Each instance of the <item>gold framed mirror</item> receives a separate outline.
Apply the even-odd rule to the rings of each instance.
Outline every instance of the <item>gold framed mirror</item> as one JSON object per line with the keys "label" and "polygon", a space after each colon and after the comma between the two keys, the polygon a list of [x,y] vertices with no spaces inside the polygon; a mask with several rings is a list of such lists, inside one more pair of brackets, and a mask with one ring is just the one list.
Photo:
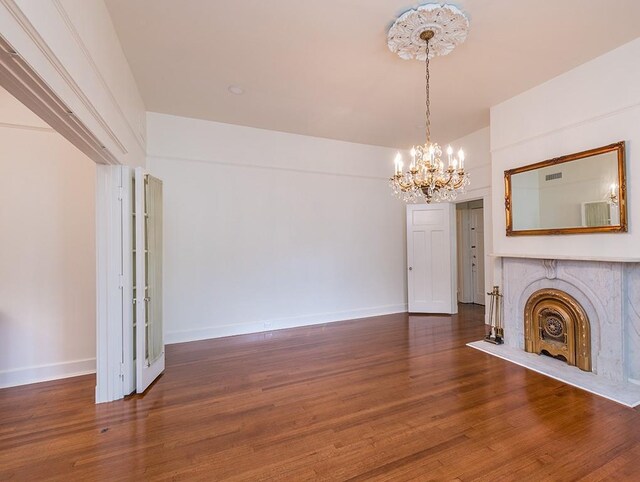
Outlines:
{"label": "gold framed mirror", "polygon": [[505,194],[506,236],[627,232],[627,222],[625,160],[625,142],[616,143],[504,171]]}

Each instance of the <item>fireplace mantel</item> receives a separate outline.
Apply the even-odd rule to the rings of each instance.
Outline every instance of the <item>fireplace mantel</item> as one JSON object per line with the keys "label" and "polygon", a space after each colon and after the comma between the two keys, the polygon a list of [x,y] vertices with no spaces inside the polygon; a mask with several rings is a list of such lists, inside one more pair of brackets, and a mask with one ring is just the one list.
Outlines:
{"label": "fireplace mantel", "polygon": [[521,254],[520,253],[492,253],[487,256],[495,258],[513,258],[536,259],[543,259],[563,260],[580,261],[603,262],[628,263],[640,263],[640,257],[625,257],[603,256],[560,255]]}

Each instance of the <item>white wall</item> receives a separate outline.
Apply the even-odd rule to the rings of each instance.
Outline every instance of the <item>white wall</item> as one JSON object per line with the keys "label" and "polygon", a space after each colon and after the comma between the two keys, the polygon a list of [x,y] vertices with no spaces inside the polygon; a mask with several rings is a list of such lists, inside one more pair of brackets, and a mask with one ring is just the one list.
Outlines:
{"label": "white wall", "polygon": [[479,198],[478,194],[484,192],[491,187],[491,163],[490,140],[490,127],[485,127],[458,139],[454,140],[449,143],[455,150],[462,148],[465,152],[465,169],[469,172],[471,183],[466,189],[466,193],[457,199],[460,200],[475,198]]}
{"label": "white wall", "polygon": [[[631,42],[492,108],[491,115],[492,180],[493,184],[494,251],[502,255],[557,256],[575,256],[605,258],[639,258],[640,234],[640,210],[637,206],[639,186],[635,179],[638,175],[637,146],[640,142],[640,65],[640,38]],[[621,234],[603,234],[555,236],[550,243],[549,236],[506,237],[505,232],[504,195],[504,170],[559,156],[609,144],[622,140],[627,141],[627,168],[629,232]]]}
{"label": "white wall", "polygon": [[95,322],[96,316],[95,295],[95,164],[2,89],[0,90],[0,387],[16,385],[92,372],[95,368]]}
{"label": "white wall", "polygon": [[145,109],[132,74],[123,52],[109,14],[103,0],[6,0],[0,3],[0,32],[11,45],[88,128],[115,157],[120,163],[132,165],[145,165]]}
{"label": "white wall", "polygon": [[158,114],[148,114],[148,165],[152,174],[163,180],[165,211],[165,334],[168,343],[405,311],[406,297],[404,204],[392,197],[387,182],[392,169],[395,150]]}
{"label": "white wall", "polygon": [[[465,168],[469,173],[471,182],[465,193],[457,197],[456,202],[464,202],[478,199],[482,199],[484,204],[484,214],[485,268],[485,286],[489,292],[493,284],[493,259],[489,256],[492,252],[492,229],[493,225],[491,203],[491,164],[490,141],[490,129],[486,127],[461,138],[451,141],[450,145],[456,150],[462,148],[465,152]],[[489,306],[487,297],[485,301],[485,317],[489,316],[487,311]]]}

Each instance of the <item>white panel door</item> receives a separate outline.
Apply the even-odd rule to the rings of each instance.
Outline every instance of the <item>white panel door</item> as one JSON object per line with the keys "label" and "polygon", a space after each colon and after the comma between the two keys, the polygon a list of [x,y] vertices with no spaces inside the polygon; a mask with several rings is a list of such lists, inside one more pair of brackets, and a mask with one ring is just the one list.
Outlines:
{"label": "white panel door", "polygon": [[475,304],[485,305],[485,290],[484,257],[484,229],[483,208],[475,208],[471,210],[471,232],[472,272],[473,300]]}
{"label": "white panel door", "polygon": [[142,168],[135,169],[134,191],[135,248],[134,257],[135,274],[134,297],[135,302],[136,364],[136,392],[143,393],[155,379],[164,371],[165,363],[163,335],[162,302],[162,182],[145,173]]}
{"label": "white panel door", "polygon": [[456,250],[455,227],[455,205],[447,203],[419,204],[407,206],[407,242],[408,302],[409,312],[418,313],[457,313],[456,286]]}

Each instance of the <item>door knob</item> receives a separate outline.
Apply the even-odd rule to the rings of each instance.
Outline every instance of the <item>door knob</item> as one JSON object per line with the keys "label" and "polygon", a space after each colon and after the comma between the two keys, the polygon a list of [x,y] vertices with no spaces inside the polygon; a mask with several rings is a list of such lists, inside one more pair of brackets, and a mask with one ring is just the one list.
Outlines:
{"label": "door knob", "polygon": [[408,271],[412,271],[412,267],[407,268],[410,270]]}

